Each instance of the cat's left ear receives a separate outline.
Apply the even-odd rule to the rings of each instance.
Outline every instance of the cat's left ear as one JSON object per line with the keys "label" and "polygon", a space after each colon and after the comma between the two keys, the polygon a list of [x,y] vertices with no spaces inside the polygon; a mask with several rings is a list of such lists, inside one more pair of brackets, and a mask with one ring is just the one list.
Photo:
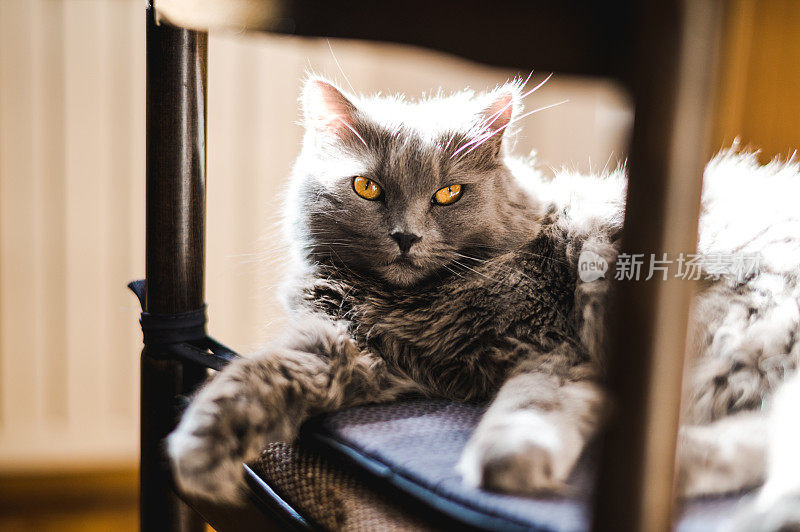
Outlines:
{"label": "cat's left ear", "polygon": [[354,127],[354,119],[358,109],[341,91],[328,81],[320,78],[310,78],[304,85],[301,100],[303,115],[303,122],[307,130],[316,133],[335,138],[344,139],[358,134]]}
{"label": "cat's left ear", "polygon": [[484,149],[491,150],[493,155],[499,155],[504,137],[519,104],[519,91],[517,85],[507,85],[487,95],[489,104],[480,112],[479,133],[479,139],[478,143]]}

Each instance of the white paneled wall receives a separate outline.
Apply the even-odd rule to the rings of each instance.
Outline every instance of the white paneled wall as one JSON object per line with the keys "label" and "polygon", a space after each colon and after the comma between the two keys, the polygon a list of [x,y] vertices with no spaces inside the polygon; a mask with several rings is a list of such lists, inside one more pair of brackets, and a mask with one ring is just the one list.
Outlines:
{"label": "white paneled wall", "polygon": [[[138,307],[123,285],[144,272],[144,16],[142,0],[0,0],[0,471],[134,463],[138,444]],[[344,82],[326,41],[260,36],[211,36],[209,58],[207,291],[211,333],[245,352],[279,332],[282,316],[274,294],[284,263],[279,229],[281,192],[300,141],[296,104],[302,74],[310,67]],[[518,150],[523,153],[535,147],[544,165],[586,169],[617,161],[630,116],[623,97],[609,84],[556,77],[528,100],[531,108],[569,98],[569,103],[526,119]],[[405,47],[336,41],[331,45],[351,84],[361,91],[422,93],[437,88],[489,88],[515,74]]]}
{"label": "white paneled wall", "polygon": [[124,280],[142,271],[143,230],[144,43],[140,2],[73,0],[64,3],[44,0],[1,0],[0,5],[0,464],[4,469],[128,460],[135,455],[137,435],[137,337],[134,302],[124,293]]}

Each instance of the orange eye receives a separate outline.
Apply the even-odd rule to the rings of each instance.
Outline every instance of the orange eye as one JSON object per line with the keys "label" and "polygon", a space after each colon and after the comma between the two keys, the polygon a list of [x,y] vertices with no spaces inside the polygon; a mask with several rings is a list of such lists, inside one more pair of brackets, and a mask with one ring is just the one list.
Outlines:
{"label": "orange eye", "polygon": [[383,192],[380,186],[370,179],[360,176],[353,177],[353,187],[356,193],[363,198],[369,200],[379,200],[382,196]]}
{"label": "orange eye", "polygon": [[462,196],[462,185],[458,184],[454,184],[443,188],[437,191],[432,199],[436,204],[443,205],[448,205],[457,201]]}

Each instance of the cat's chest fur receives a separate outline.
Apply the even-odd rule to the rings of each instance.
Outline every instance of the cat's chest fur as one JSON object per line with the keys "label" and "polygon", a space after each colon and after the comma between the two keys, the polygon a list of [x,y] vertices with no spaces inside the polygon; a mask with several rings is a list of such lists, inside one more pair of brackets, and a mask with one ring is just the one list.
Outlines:
{"label": "cat's chest fur", "polygon": [[346,269],[328,265],[320,266],[319,276],[306,286],[303,295],[307,305],[334,318],[348,321],[353,335],[360,347],[378,354],[433,394],[461,400],[486,398],[496,390],[520,357],[531,356],[532,351],[546,352],[559,342],[575,339],[571,316],[576,281],[573,267],[567,262],[561,239],[544,229],[532,240],[520,249],[496,256],[412,288],[398,288],[376,279],[356,275]]}

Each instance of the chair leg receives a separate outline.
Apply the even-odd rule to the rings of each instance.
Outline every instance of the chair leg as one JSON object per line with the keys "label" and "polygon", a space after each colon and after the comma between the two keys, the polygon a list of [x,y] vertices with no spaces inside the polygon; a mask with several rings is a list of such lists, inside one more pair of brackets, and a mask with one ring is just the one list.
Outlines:
{"label": "chair leg", "polygon": [[[153,313],[175,313],[199,309],[204,303],[204,258],[206,95],[207,34],[155,23],[153,1],[149,0],[147,10],[147,132],[146,281],[146,311]],[[140,529],[144,531],[165,530],[199,531],[204,529],[204,523],[174,492],[163,450],[163,439],[175,426],[175,397],[197,386],[204,378],[204,371],[165,358],[158,348],[146,348],[141,356],[141,436]]]}
{"label": "chair leg", "polygon": [[172,490],[172,481],[163,451],[163,439],[175,426],[174,406],[175,397],[182,391],[182,365],[178,362],[153,359],[145,350],[142,355],[141,368],[140,502],[140,531],[165,530],[188,532],[197,532],[205,530],[204,520],[180,499]]}
{"label": "chair leg", "polygon": [[[702,175],[708,152],[709,96],[714,70],[721,7],[716,0],[683,1],[644,2],[641,7],[643,17],[637,18],[640,34],[632,76],[636,115],[630,150],[629,181],[622,253],[666,254],[673,260],[681,253],[695,253]],[[614,396],[614,419],[606,438],[595,506],[595,530],[670,530],[673,506],[673,470],[689,307],[694,290],[692,283],[673,278],[663,282],[658,276],[647,282],[642,279],[618,283],[609,347],[609,384]]]}

